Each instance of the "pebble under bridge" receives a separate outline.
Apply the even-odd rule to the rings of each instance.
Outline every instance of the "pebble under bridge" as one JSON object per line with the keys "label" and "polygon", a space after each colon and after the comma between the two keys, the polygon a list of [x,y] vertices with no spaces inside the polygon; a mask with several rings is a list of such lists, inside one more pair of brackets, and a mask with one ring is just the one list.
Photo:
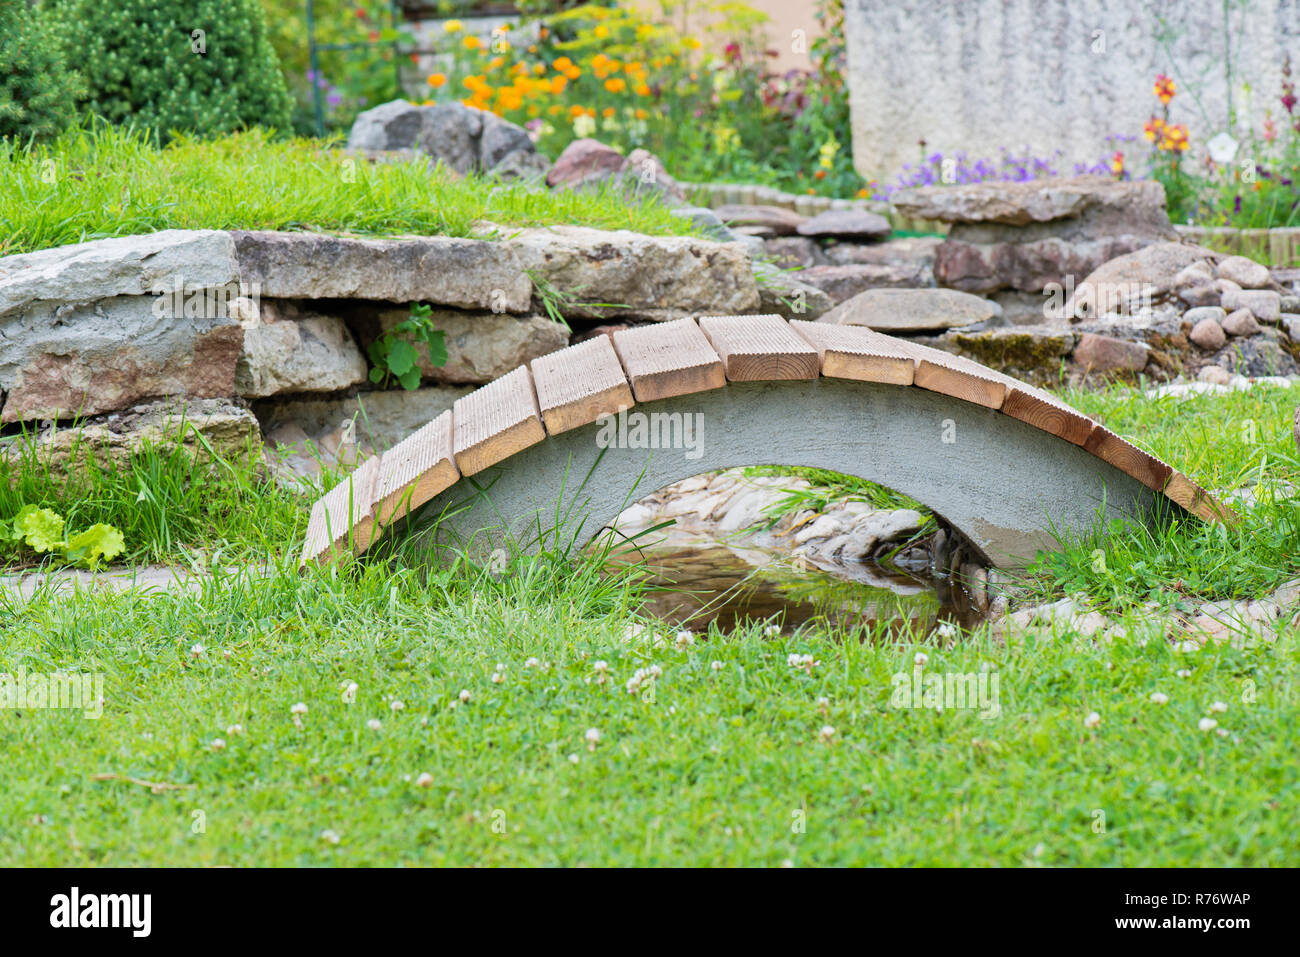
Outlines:
{"label": "pebble under bridge", "polygon": [[454,407],[381,455],[373,456],[314,504],[302,555],[302,565],[364,552],[383,535],[427,533],[435,545],[468,549],[476,555],[504,545],[532,551],[563,527],[583,545],[633,501],[676,481],[720,468],[759,464],[826,468],[885,485],[926,505],[963,534],[995,566],[1018,566],[1066,534],[1083,532],[1111,519],[1150,520],[1161,496],[1205,521],[1236,522],[1233,512],[1182,473],[1041,390],[964,358],[862,328],[772,316],[708,316],[622,330],[541,357],[457,400]]}

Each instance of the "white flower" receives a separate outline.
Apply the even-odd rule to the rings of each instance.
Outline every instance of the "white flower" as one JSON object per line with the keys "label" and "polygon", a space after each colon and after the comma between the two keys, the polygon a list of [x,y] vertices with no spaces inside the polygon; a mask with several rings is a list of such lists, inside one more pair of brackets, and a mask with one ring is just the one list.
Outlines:
{"label": "white flower", "polygon": [[918,651],[914,656],[914,664],[918,666],[923,666],[928,663],[929,658],[925,652]]}
{"label": "white flower", "polygon": [[833,739],[837,732],[835,728],[829,725],[824,725],[820,730],[819,734],[822,741],[824,742],[828,742]]}
{"label": "white flower", "polygon": [[242,735],[243,731],[242,725],[238,724],[234,724],[227,727],[226,731],[227,735],[231,736]]}
{"label": "white flower", "polygon": [[1226,738],[1230,735],[1227,730],[1223,728],[1218,728],[1215,732],[1217,736],[1222,738]]}
{"label": "white flower", "polygon": [[605,673],[608,669],[608,665],[606,661],[602,660],[598,660],[593,663],[593,670],[597,673]]}
{"label": "white flower", "polygon": [[524,662],[524,667],[529,668],[540,668],[540,662],[538,658],[534,657],[530,657]]}
{"label": "white flower", "polygon": [[781,634],[781,630],[779,626],[775,624],[768,624],[764,630],[764,635],[767,637],[777,637]]}
{"label": "white flower", "polygon": [[367,721],[367,728],[373,731],[378,731],[381,729],[382,725],[381,721],[376,718],[372,718]]}
{"label": "white flower", "polygon": [[348,681],[341,684],[341,697],[344,704],[351,704],[355,703],[357,693],[360,687],[354,682]]}
{"label": "white flower", "polygon": [[336,845],[340,843],[341,835],[337,832],[331,829],[326,829],[321,832],[320,836],[322,840],[328,843]]}
{"label": "white flower", "polygon": [[191,648],[189,653],[192,658],[198,658],[203,656],[205,652],[205,648],[202,644],[196,643]]}
{"label": "white flower", "polygon": [[951,622],[947,621],[942,621],[937,624],[936,633],[941,639],[949,639],[955,637],[958,632],[957,626]]}
{"label": "white flower", "polygon": [[657,679],[659,677],[663,674],[662,668],[656,664],[652,664],[649,668],[647,672],[650,676]]}
{"label": "white flower", "polygon": [[694,634],[688,630],[678,631],[675,640],[676,646],[679,650],[683,650],[694,644]]}
{"label": "white flower", "polygon": [[1210,705],[1208,709],[1209,713],[1223,713],[1227,711],[1227,704],[1220,701],[1216,701]]}
{"label": "white flower", "polygon": [[1161,692],[1157,691],[1150,694],[1150,701],[1153,703],[1162,705],[1168,703],[1169,699],[1167,695]]}
{"label": "white flower", "polygon": [[595,132],[596,126],[596,121],[585,113],[574,118],[572,125],[576,137],[583,139],[590,137]]}
{"label": "white flower", "polygon": [[578,754],[574,753],[569,755],[568,759],[570,763],[575,765],[579,763],[580,759]]}
{"label": "white flower", "polygon": [[787,662],[790,667],[803,669],[811,675],[813,667],[821,663],[810,654],[803,654],[793,653],[788,656]]}
{"label": "white flower", "polygon": [[404,710],[405,706],[401,700],[393,700],[390,704],[390,710],[395,713]]}
{"label": "white flower", "polygon": [[1206,145],[1210,156],[1215,163],[1222,164],[1230,163],[1235,156],[1239,145],[1227,132],[1222,132],[1210,139]]}
{"label": "white flower", "polygon": [[1207,717],[1201,719],[1198,723],[1198,729],[1203,732],[1209,732],[1215,729],[1218,723],[1213,719]]}
{"label": "white flower", "polygon": [[298,702],[291,706],[290,710],[291,714],[298,715],[303,715],[308,713],[308,706],[302,702]]}
{"label": "white flower", "polygon": [[459,700],[463,703],[468,703],[471,698],[471,693],[467,689],[463,689],[458,693]]}
{"label": "white flower", "polygon": [[584,739],[590,744],[597,744],[601,739],[601,732],[595,728],[590,728],[585,732]]}
{"label": "white flower", "polygon": [[1180,669],[1176,672],[1176,676],[1180,678],[1187,678],[1191,676],[1192,672],[1187,669]]}
{"label": "white flower", "polygon": [[710,667],[714,671],[719,671],[723,669],[723,664],[721,661],[713,660]]}
{"label": "white flower", "polygon": [[426,772],[420,774],[416,780],[417,787],[428,788],[432,786],[434,782],[432,775]]}
{"label": "white flower", "polygon": [[495,671],[491,677],[491,681],[494,683],[499,684],[504,681],[504,677],[500,671]]}
{"label": "white flower", "polygon": [[1091,729],[1099,727],[1101,723],[1101,716],[1096,712],[1091,712],[1084,718],[1084,726]]}
{"label": "white flower", "polygon": [[220,738],[215,738],[211,743],[211,748],[215,751],[223,750],[226,746],[226,742]]}

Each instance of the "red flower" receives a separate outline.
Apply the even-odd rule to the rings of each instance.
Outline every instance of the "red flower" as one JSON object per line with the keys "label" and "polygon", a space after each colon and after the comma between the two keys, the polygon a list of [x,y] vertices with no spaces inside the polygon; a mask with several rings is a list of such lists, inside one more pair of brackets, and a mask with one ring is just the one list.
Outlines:
{"label": "red flower", "polygon": [[1163,104],[1167,105],[1174,97],[1176,93],[1176,87],[1174,81],[1169,77],[1163,74],[1158,74],[1156,78],[1153,90],[1154,95],[1158,97]]}

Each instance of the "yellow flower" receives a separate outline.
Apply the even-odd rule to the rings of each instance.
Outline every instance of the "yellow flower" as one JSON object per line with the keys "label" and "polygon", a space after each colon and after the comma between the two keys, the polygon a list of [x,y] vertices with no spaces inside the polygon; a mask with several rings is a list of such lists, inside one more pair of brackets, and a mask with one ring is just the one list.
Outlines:
{"label": "yellow flower", "polygon": [[635,87],[636,94],[640,96],[645,96],[650,95],[651,91],[650,87],[644,83],[641,83]]}
{"label": "yellow flower", "polygon": [[637,39],[644,39],[649,36],[654,32],[654,27],[647,23],[642,23],[637,26],[635,32]]}
{"label": "yellow flower", "polygon": [[571,66],[568,70],[564,71],[564,74],[570,81],[578,79],[581,75],[581,70],[575,66]]}
{"label": "yellow flower", "polygon": [[444,73],[433,73],[427,77],[427,84],[435,88],[441,88],[446,82],[447,79]]}
{"label": "yellow flower", "polygon": [[621,78],[613,78],[605,81],[604,86],[610,93],[621,93],[626,87],[626,82]]}
{"label": "yellow flower", "polygon": [[551,78],[550,83],[550,92],[557,96],[562,94],[568,83],[567,77],[563,76],[556,76]]}
{"label": "yellow flower", "polygon": [[503,65],[504,61],[503,57],[498,56],[492,58],[489,62],[487,68],[489,70],[494,70],[498,69]]}
{"label": "yellow flower", "polygon": [[532,72],[537,76],[542,76],[547,72],[544,64],[540,63],[535,63],[532,68]]}
{"label": "yellow flower", "polygon": [[478,37],[472,35],[468,35],[463,38],[463,44],[466,49],[473,50],[480,48],[482,44]]}
{"label": "yellow flower", "polygon": [[443,27],[444,31],[451,34],[461,31],[463,29],[463,25],[461,21],[456,19],[445,21]]}
{"label": "yellow flower", "polygon": [[702,45],[701,41],[697,37],[691,36],[685,39],[684,43],[689,49],[696,50],[700,49]]}
{"label": "yellow flower", "polygon": [[648,118],[648,111],[642,108],[637,108],[634,114],[637,120],[644,120]]}
{"label": "yellow flower", "polygon": [[571,60],[568,56],[562,56],[552,63],[553,68],[556,72],[565,73],[574,66]]}
{"label": "yellow flower", "polygon": [[594,35],[598,38],[607,38],[609,35],[609,28],[603,24],[599,24],[594,29]]}

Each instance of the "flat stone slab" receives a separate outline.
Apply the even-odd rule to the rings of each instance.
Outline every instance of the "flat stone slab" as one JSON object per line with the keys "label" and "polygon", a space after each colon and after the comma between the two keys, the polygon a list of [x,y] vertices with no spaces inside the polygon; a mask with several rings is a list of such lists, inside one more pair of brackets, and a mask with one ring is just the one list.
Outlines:
{"label": "flat stone slab", "polygon": [[1076,217],[1097,206],[1164,208],[1164,193],[1158,183],[1143,181],[1118,181],[1102,175],[1011,182],[992,181],[962,185],[933,186],[901,191],[893,197],[894,207],[906,217],[954,223],[991,223],[1021,226]]}
{"label": "flat stone slab", "polygon": [[798,225],[795,230],[799,235],[807,237],[864,240],[883,240],[888,238],[892,230],[889,220],[882,216],[865,210],[827,210]]}
{"label": "flat stone slab", "polygon": [[911,334],[942,331],[971,325],[991,319],[999,311],[995,304],[980,297],[954,290],[936,289],[873,289],[861,293],[835,307],[820,317],[819,322],[866,326],[878,332]]}

